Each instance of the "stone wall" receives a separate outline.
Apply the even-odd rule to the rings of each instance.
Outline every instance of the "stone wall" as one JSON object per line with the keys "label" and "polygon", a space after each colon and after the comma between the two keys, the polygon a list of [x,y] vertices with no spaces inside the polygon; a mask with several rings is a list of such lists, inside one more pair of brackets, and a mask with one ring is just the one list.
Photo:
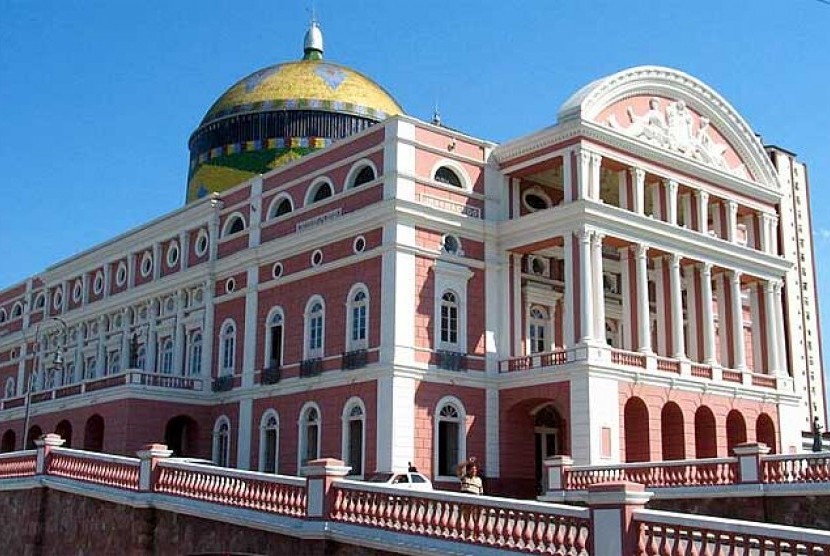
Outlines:
{"label": "stone wall", "polygon": [[281,554],[297,556],[387,556],[391,553],[324,540],[305,540],[216,521],[147,508],[136,508],[45,488],[36,489],[0,491],[0,534],[4,540],[0,553],[24,556],[62,556],[73,554],[88,556],[120,554],[126,556],[169,556],[222,554],[227,555],[243,554],[247,556]]}
{"label": "stone wall", "polygon": [[651,509],[744,520],[765,522],[793,526],[830,530],[830,498],[821,496],[765,496],[761,497],[696,498],[698,499],[653,500],[648,503],[647,508]]}

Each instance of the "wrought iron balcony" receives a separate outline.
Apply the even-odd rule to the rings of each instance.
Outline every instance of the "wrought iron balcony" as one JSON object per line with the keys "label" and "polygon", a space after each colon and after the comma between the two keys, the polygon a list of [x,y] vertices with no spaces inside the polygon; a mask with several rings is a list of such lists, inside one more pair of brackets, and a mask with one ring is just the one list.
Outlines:
{"label": "wrought iron balcony", "polygon": [[212,392],[224,392],[229,391],[233,388],[234,384],[234,379],[233,375],[223,375],[225,376],[220,376],[214,379],[212,386]]}
{"label": "wrought iron balcony", "polygon": [[437,366],[441,369],[453,371],[467,371],[466,358],[466,354],[457,352],[440,350],[436,352],[437,356]]}
{"label": "wrought iron balcony", "polygon": [[343,370],[351,370],[361,368],[367,365],[367,349],[359,349],[351,351],[342,354],[342,363],[341,365]]}
{"label": "wrought iron balcony", "polygon": [[278,365],[276,366],[272,366],[262,370],[260,378],[260,383],[264,385],[269,385],[278,383],[281,379],[281,369]]}
{"label": "wrought iron balcony", "polygon": [[300,377],[308,377],[320,375],[323,369],[322,360],[323,359],[318,357],[304,360],[300,362]]}

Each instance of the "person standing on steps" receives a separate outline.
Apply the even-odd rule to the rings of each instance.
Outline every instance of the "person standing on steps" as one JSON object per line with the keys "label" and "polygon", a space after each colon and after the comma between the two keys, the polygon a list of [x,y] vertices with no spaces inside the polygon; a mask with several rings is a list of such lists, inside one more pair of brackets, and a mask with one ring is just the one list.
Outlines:
{"label": "person standing on steps", "polygon": [[461,482],[460,487],[460,492],[477,495],[482,495],[484,492],[482,480],[478,473],[479,469],[478,463],[476,457],[472,457],[456,466],[456,472]]}

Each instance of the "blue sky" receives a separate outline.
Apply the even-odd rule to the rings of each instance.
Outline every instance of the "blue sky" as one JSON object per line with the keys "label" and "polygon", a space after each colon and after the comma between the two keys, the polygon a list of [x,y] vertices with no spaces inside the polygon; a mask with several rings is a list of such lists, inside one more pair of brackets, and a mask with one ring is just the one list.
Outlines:
{"label": "blue sky", "polygon": [[[0,288],[11,285],[54,263],[183,205],[187,165],[187,139],[212,102],[236,80],[266,65],[299,58],[311,2],[269,1],[226,2],[153,0],[139,3],[68,0],[0,0],[0,255]],[[809,167],[823,315],[830,315],[830,189],[828,85],[830,81],[830,6],[817,0],[659,2],[551,0],[516,3],[485,0],[423,1],[413,2],[316,0],[316,8],[326,40],[326,58],[355,68],[379,81],[412,116],[428,119],[437,100],[445,124],[483,138],[501,142],[552,124],[559,106],[574,90],[595,79],[630,66],[649,64],[672,66],[696,76],[720,92],[766,140],[796,152]]]}

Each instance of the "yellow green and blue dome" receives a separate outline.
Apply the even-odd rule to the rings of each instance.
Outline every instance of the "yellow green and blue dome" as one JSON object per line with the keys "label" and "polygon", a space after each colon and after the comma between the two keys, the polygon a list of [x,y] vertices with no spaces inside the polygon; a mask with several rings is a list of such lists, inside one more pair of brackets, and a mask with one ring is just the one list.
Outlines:
{"label": "yellow green and blue dome", "polygon": [[187,203],[213,192],[226,190],[258,174],[264,173],[294,159],[327,146],[332,142],[360,131],[391,116],[403,113],[402,107],[381,86],[359,72],[344,66],[323,61],[322,35],[314,22],[305,37],[305,54],[302,60],[274,65],[255,72],[230,87],[211,107],[189,140],[190,156]]}

